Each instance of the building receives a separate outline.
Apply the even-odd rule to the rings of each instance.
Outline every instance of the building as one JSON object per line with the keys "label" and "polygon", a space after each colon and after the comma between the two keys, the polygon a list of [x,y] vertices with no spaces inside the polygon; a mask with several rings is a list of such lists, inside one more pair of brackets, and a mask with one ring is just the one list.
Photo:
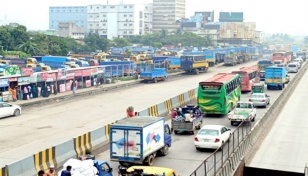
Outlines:
{"label": "building", "polygon": [[77,27],[81,27],[82,28],[86,31],[87,23],[87,7],[85,6],[65,6],[61,7],[49,7],[49,29],[52,29],[59,30],[59,24],[60,22],[64,22],[75,23]]}
{"label": "building", "polygon": [[80,27],[78,27],[75,23],[65,22],[60,22],[58,25],[59,30],[58,31],[59,36],[62,37],[68,37],[76,39],[83,39],[85,36],[85,32],[84,28]]}
{"label": "building", "polygon": [[262,44],[263,40],[263,35],[262,31],[255,31],[255,38],[253,40],[254,43],[258,44]]}
{"label": "building", "polygon": [[185,19],[185,18],[180,20],[181,24],[181,28],[186,31],[195,30],[197,30],[201,28],[207,24],[207,23],[211,23],[214,22],[214,11],[210,12],[195,12],[195,15],[191,17],[189,18],[191,19]]}
{"label": "building", "polygon": [[153,32],[159,32],[163,29],[167,30],[169,32],[173,32],[180,28],[180,20],[184,18],[185,18],[185,0],[153,0]]}
{"label": "building", "polygon": [[151,22],[152,16],[151,17],[152,12],[151,11],[152,7],[151,4],[140,4],[136,5],[132,4],[121,4],[117,5],[87,5],[87,32],[91,32],[99,34],[101,36],[108,37],[106,38],[111,39],[114,37],[127,37],[131,35],[141,35],[152,31],[152,26]]}
{"label": "building", "polygon": [[243,12],[220,12],[219,17],[219,22],[243,22],[244,20],[243,16]]}

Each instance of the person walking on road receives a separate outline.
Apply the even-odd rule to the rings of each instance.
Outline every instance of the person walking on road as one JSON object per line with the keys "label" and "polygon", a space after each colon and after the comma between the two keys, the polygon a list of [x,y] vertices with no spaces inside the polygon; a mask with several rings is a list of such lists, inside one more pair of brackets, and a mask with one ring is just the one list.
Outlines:
{"label": "person walking on road", "polygon": [[76,94],[76,90],[77,86],[76,80],[73,80],[71,87],[71,91],[72,89],[74,96]]}
{"label": "person walking on road", "polygon": [[42,170],[41,169],[38,173],[38,176],[46,176],[44,171]]}
{"label": "person walking on road", "polygon": [[46,176],[57,176],[55,169],[55,168],[52,164],[46,172]]}
{"label": "person walking on road", "polygon": [[61,176],[71,176],[71,172],[70,172],[72,168],[71,166],[67,166],[66,169],[67,170],[63,170],[61,173]]}

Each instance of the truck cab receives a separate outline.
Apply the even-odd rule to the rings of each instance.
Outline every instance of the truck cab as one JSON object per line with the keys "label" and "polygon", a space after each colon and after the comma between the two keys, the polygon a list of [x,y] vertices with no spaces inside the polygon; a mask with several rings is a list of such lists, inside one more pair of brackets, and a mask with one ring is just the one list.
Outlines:
{"label": "truck cab", "polygon": [[109,164],[110,163],[108,163],[105,161],[101,161],[95,160],[94,162],[94,166],[97,168],[99,173],[98,176],[112,176],[113,167],[112,169]]}
{"label": "truck cab", "polygon": [[168,74],[165,68],[155,68],[151,71],[147,71],[143,72],[140,73],[140,78],[144,80],[146,82],[153,81],[155,83],[160,80],[160,81],[164,81],[168,76]]}
{"label": "truck cab", "polygon": [[36,59],[34,58],[27,58],[27,62],[25,63],[30,64],[37,64],[38,63]]}

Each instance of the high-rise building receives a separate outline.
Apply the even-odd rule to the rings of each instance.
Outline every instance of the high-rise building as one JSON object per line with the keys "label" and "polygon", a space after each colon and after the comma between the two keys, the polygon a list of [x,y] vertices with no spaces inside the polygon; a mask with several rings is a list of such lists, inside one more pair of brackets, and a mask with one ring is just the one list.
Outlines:
{"label": "high-rise building", "polygon": [[163,29],[167,30],[169,32],[173,32],[180,28],[180,20],[185,17],[185,0],[153,0],[153,32],[159,32]]}
{"label": "high-rise building", "polygon": [[108,37],[106,38],[111,39],[114,37],[127,37],[131,35],[141,35],[147,32],[151,32],[152,25],[151,23],[152,15],[151,8],[152,10],[151,4],[121,4],[117,5],[87,5],[87,25],[88,23],[87,31],[99,34],[101,36]]}
{"label": "high-rise building", "polygon": [[219,22],[243,22],[244,20],[243,16],[243,12],[220,12],[219,17]]}
{"label": "high-rise building", "polygon": [[60,7],[49,7],[49,29],[52,29],[59,30],[59,23],[62,22],[66,22],[73,23],[78,27],[82,28],[85,30],[86,30],[87,24],[87,7],[85,6],[64,6]]}

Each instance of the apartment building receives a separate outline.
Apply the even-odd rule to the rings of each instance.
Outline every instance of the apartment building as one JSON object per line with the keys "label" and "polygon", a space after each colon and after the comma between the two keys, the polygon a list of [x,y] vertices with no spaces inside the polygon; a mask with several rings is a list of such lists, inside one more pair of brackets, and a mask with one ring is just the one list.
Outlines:
{"label": "apartment building", "polygon": [[114,37],[127,37],[131,35],[142,35],[146,33],[152,31],[152,4],[127,4],[109,5],[105,5],[95,4],[93,5],[87,5],[87,32],[91,32],[99,34],[101,36],[108,37],[106,38],[111,39]]}
{"label": "apartment building", "polygon": [[153,26],[153,32],[159,32],[163,29],[164,29],[171,33],[175,31],[179,28],[180,28],[180,20],[184,18],[185,18],[185,0],[153,0],[153,22],[152,20]]}
{"label": "apartment building", "polygon": [[59,30],[59,23],[62,22],[75,23],[76,26],[84,29],[85,30],[86,30],[87,24],[87,7],[85,6],[61,6],[57,7],[49,7],[49,29]]}

